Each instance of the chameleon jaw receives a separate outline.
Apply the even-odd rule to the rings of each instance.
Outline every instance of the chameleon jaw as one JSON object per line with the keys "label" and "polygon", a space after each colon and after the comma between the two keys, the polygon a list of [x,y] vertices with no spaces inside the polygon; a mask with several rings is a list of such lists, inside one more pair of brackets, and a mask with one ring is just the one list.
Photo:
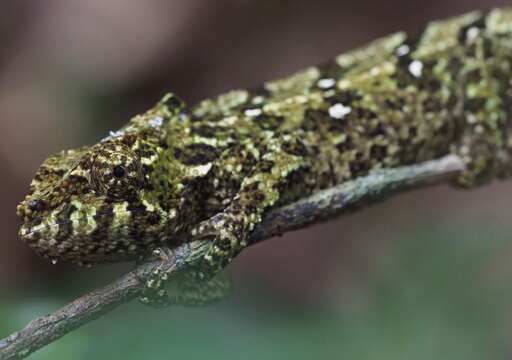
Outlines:
{"label": "chameleon jaw", "polygon": [[77,201],[66,202],[51,210],[34,211],[30,206],[43,201],[28,197],[18,207],[17,212],[22,221],[19,231],[19,237],[32,248],[42,257],[55,263],[61,261],[75,263],[80,265],[87,264],[113,262],[133,260],[140,256],[138,247],[133,245],[124,246],[118,242],[110,241],[109,233],[103,232],[94,233],[100,223],[108,220],[112,213],[98,214],[89,212],[86,206],[82,205]]}
{"label": "chameleon jaw", "polygon": [[124,261],[130,261],[138,259],[141,255],[134,251],[113,252],[103,251],[97,251],[96,246],[87,238],[79,238],[67,239],[60,241],[48,234],[54,232],[53,228],[58,228],[59,224],[37,225],[33,226],[30,224],[22,224],[19,231],[19,237],[26,243],[40,256],[50,261],[54,264],[60,261],[83,265],[102,263],[110,263]]}

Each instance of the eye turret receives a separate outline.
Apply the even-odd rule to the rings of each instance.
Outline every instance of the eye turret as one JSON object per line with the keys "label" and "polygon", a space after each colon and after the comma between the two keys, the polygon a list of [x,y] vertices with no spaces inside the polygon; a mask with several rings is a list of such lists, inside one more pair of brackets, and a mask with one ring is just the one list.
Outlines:
{"label": "eye turret", "polygon": [[131,150],[126,145],[113,143],[111,144],[103,144],[94,158],[91,170],[91,185],[97,193],[118,200],[128,199],[136,195],[143,185],[143,178],[142,167],[140,157]]}

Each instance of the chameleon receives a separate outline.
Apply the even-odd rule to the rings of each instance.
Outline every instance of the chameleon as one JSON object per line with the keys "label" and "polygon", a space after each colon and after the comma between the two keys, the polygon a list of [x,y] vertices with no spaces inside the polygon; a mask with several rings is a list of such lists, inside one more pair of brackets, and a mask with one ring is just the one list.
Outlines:
{"label": "chameleon", "polygon": [[413,164],[451,154],[460,156],[467,167],[453,185],[468,188],[511,175],[512,132],[512,7],[475,12],[429,23],[419,34],[395,33],[343,54],[329,61],[247,90],[237,89],[188,107],[176,94],[167,94],[150,110],[134,117],[124,126],[95,144],[61,152],[44,160],[32,181],[28,195],[16,208],[21,222],[19,236],[40,255],[50,260],[86,264],[136,260],[160,248],[172,249],[183,242],[201,240],[211,242],[208,252],[198,263],[199,275],[207,282],[228,265],[248,244],[249,236],[266,212],[317,191],[366,175],[375,170]]}

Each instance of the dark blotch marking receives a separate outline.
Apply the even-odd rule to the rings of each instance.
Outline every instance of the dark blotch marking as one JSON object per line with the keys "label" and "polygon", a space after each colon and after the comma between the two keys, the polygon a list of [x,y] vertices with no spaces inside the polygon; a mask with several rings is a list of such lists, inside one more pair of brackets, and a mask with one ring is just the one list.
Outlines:
{"label": "dark blotch marking", "polygon": [[354,144],[351,136],[349,135],[348,134],[346,138],[343,142],[336,145],[337,150],[341,153],[342,153],[351,149],[354,148]]}
{"label": "dark blotch marking", "polygon": [[361,94],[360,94],[356,91],[341,91],[339,92],[338,92],[333,96],[326,99],[326,102],[331,105],[335,105],[336,104],[341,103],[344,105],[351,105],[355,101],[361,100],[362,98]]}
{"label": "dark blotch marking", "polygon": [[484,109],[486,104],[487,100],[486,98],[478,97],[477,98],[473,98],[466,101],[464,106],[465,110],[475,113],[480,111]]}
{"label": "dark blotch marking", "polygon": [[136,142],[137,138],[135,135],[131,134],[127,135],[126,135],[121,138],[122,143],[128,147],[131,148],[135,142]]}
{"label": "dark blotch marking", "polygon": [[468,30],[472,28],[477,28],[480,30],[485,30],[486,28],[486,21],[488,13],[489,12],[485,12],[485,13],[474,21],[465,26],[460,29],[458,36],[458,40],[460,44],[465,45],[468,39],[467,36]]}
{"label": "dark blotch marking", "polygon": [[334,59],[331,59],[331,60],[324,62],[318,66],[317,67],[321,74],[319,79],[329,78],[338,79],[349,69],[340,67]]}
{"label": "dark blotch marking", "polygon": [[113,210],[113,206],[108,202],[107,202],[101,206],[101,207],[94,216],[94,219],[98,225],[92,233],[90,237],[93,242],[101,244],[102,243],[108,243],[109,239],[108,231],[112,223],[114,217]]}
{"label": "dark blotch marking", "polygon": [[185,105],[183,101],[177,96],[173,94],[166,100],[165,104],[173,110],[178,110],[184,108]]}
{"label": "dark blotch marking", "polygon": [[370,150],[370,156],[372,159],[376,159],[380,161],[384,159],[387,155],[387,147],[382,145],[379,145],[373,144]]}
{"label": "dark blotch marking", "polygon": [[[412,55],[417,48],[424,30],[416,36],[409,37],[400,44],[395,48],[394,53],[397,59],[397,71],[393,76],[396,80],[399,88],[403,88],[411,83],[415,83],[416,78],[412,76],[409,71],[409,66],[413,60]],[[409,50],[406,54],[398,55],[398,49],[404,46],[408,46]]]}
{"label": "dark blotch marking", "polygon": [[150,213],[148,213],[147,218],[148,223],[151,225],[156,225],[160,222],[161,218],[161,217],[158,213],[152,212]]}
{"label": "dark blotch marking", "polygon": [[370,137],[375,137],[380,135],[385,136],[386,134],[386,125],[382,122],[380,121],[373,124],[375,126],[372,126],[368,133]]}
{"label": "dark blotch marking", "polygon": [[433,98],[427,98],[423,103],[423,108],[425,112],[437,112],[435,113],[442,111],[445,106],[445,105],[438,100]]}
{"label": "dark blotch marking", "polygon": [[207,144],[191,144],[183,148],[176,148],[174,152],[175,158],[184,164],[189,166],[202,165],[209,163],[218,158],[220,152],[216,148]]}
{"label": "dark blotch marking", "polygon": [[193,127],[191,131],[193,133],[192,134],[207,138],[215,138],[217,133],[217,129],[214,127],[206,125],[202,125],[197,127]]}
{"label": "dark blotch marking", "polygon": [[302,157],[307,155],[307,150],[303,143],[300,140],[296,139],[295,140],[287,142],[285,142],[282,146],[283,150],[288,154]]}
{"label": "dark blotch marking", "polygon": [[284,117],[280,116],[272,116],[265,114],[261,114],[254,118],[254,120],[262,129],[266,130],[270,130],[274,131],[278,129],[284,121]]}
{"label": "dark blotch marking", "polygon": [[43,210],[44,206],[44,202],[41,200],[36,199],[34,200],[29,201],[27,205],[30,210],[35,211],[39,211]]}
{"label": "dark blotch marking", "polygon": [[128,203],[127,208],[128,211],[135,214],[142,213],[146,212],[146,206],[142,203],[138,201],[136,202],[132,202]]}
{"label": "dark blotch marking", "polygon": [[359,152],[356,155],[356,159],[351,162],[350,163],[349,167],[351,172],[353,176],[362,176],[367,174],[370,169],[370,165],[367,159],[365,159],[364,154],[363,154]]}
{"label": "dark blotch marking", "polygon": [[[392,76],[396,81],[399,88],[404,88],[411,84],[415,84],[422,79],[425,78],[425,73],[429,65],[422,61],[423,65],[422,75],[419,79],[409,72],[409,68],[410,64],[415,60],[412,55],[416,49],[419,42],[421,38],[416,38],[412,37],[405,40],[405,41],[395,48],[394,52],[396,56],[397,60],[397,64],[396,71]],[[406,44],[408,46],[410,51],[405,54],[401,55],[397,54],[398,49]]]}
{"label": "dark blotch marking", "polygon": [[256,166],[253,172],[256,174],[261,173],[270,173],[275,164],[273,161],[267,160],[260,160],[256,165]]}
{"label": "dark blotch marking", "polygon": [[[68,238],[73,232],[73,225],[71,221],[70,222],[71,215],[76,209],[75,205],[70,205],[66,207],[56,215],[57,221],[59,224],[58,232],[55,238],[58,242],[60,242]],[[82,221],[82,218],[79,220]]]}
{"label": "dark blotch marking", "polygon": [[402,111],[403,108],[405,104],[405,98],[395,97],[393,98],[388,98],[385,100],[385,104],[387,108],[394,110]]}

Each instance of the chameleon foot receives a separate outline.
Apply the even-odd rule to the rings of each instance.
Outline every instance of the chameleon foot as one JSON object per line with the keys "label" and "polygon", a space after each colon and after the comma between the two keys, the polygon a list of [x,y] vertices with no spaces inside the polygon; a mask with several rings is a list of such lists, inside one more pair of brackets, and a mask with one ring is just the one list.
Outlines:
{"label": "chameleon foot", "polygon": [[[156,308],[160,308],[167,307],[171,305],[196,306],[204,306],[223,299],[230,291],[230,282],[222,273],[215,276],[205,276],[203,272],[197,269],[187,271],[169,278],[169,274],[160,265],[155,268],[150,276],[146,281],[146,286],[138,301],[144,304]],[[164,262],[169,261],[175,254],[168,248],[159,248],[153,251],[153,255],[159,258]]]}
{"label": "chameleon foot", "polygon": [[142,294],[139,298],[140,302],[149,306],[157,308],[165,307],[171,305],[169,301],[169,297],[165,286],[168,279],[168,275],[159,268],[161,267],[157,267],[152,273],[150,277],[146,281],[144,290]]}
{"label": "chameleon foot", "polygon": [[148,280],[148,286],[140,298],[140,302],[151,307],[160,308],[176,305],[195,307],[209,305],[225,298],[229,293],[231,289],[231,284],[228,278],[223,274],[219,274],[208,280],[204,281],[198,280],[198,275],[193,271],[188,271],[167,281],[160,278]]}
{"label": "chameleon foot", "polygon": [[142,295],[138,298],[140,302],[149,306],[158,308],[170,306],[167,292],[165,286],[168,281],[168,274],[163,269],[163,263],[168,262],[173,255],[172,251],[168,248],[157,248],[152,253],[153,257],[159,259],[162,263],[155,268],[147,280],[145,280],[145,288]]}
{"label": "chameleon foot", "polygon": [[213,278],[216,274],[220,272],[247,246],[246,237],[246,233],[241,222],[232,221],[231,216],[224,213],[221,213],[206,221],[199,226],[196,232],[196,239],[211,242],[211,246],[203,257],[196,266],[195,274],[199,280],[207,280]]}

